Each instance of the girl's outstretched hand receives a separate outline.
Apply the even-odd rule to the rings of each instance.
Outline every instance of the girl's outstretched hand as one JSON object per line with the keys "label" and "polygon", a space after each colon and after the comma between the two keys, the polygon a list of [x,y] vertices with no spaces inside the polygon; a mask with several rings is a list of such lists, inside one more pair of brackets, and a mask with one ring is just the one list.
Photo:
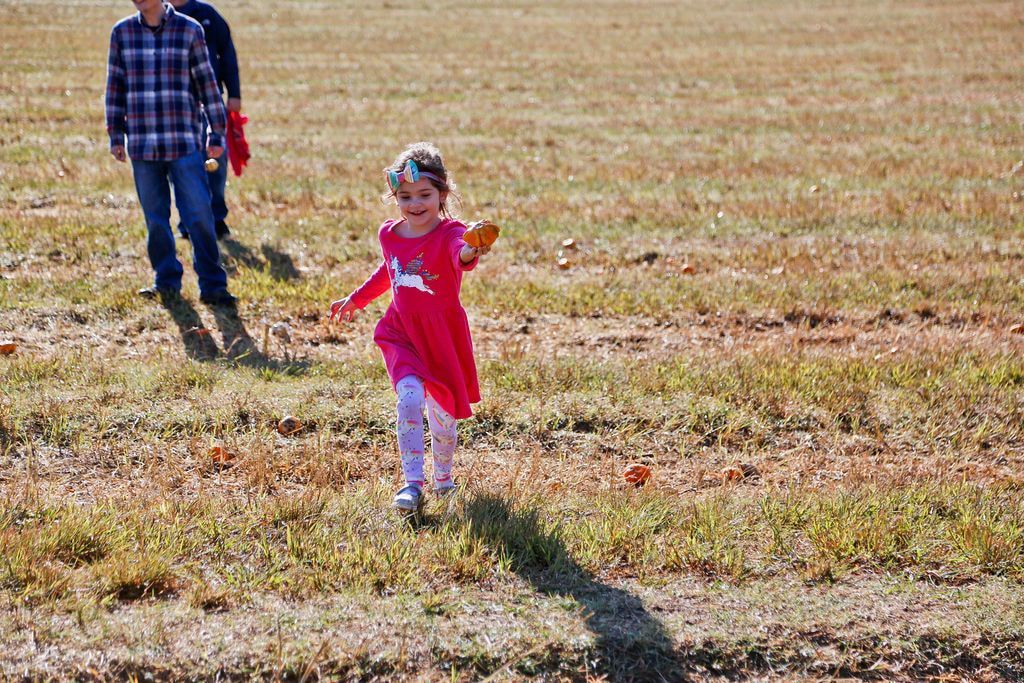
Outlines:
{"label": "girl's outstretched hand", "polygon": [[330,306],[330,320],[334,320],[336,316],[339,321],[351,322],[359,309],[350,301],[350,296],[334,302]]}
{"label": "girl's outstretched hand", "polygon": [[486,254],[491,250],[491,245],[475,247],[465,244],[460,251],[460,260],[464,263],[470,263],[473,259]]}

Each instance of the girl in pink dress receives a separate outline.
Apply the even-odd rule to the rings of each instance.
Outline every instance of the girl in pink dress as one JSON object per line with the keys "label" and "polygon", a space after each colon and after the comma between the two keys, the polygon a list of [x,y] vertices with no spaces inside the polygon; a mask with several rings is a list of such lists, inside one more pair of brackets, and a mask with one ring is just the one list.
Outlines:
{"label": "girl in pink dress", "polygon": [[431,436],[434,490],[443,495],[456,488],[451,475],[456,442],[456,420],[472,416],[470,404],[480,401],[479,389],[468,320],[459,298],[463,272],[473,269],[490,247],[471,247],[462,239],[467,227],[453,218],[445,204],[453,188],[439,151],[430,143],[417,143],[405,149],[385,171],[390,191],[401,212],[401,218],[386,220],[378,230],[383,261],[368,279],[346,298],[331,303],[330,318],[348,321],[373,300],[391,288],[392,301],[373,332],[398,399],[396,431],[406,485],[395,495],[394,507],[407,511],[419,509],[424,486],[424,408]]}

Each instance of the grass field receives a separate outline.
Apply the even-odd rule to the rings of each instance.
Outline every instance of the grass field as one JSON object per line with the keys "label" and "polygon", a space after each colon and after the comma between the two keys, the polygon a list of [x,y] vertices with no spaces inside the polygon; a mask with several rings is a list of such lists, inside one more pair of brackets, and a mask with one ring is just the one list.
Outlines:
{"label": "grass field", "polygon": [[[683,678],[1017,680],[1024,678],[1024,400],[1024,9],[1016,2],[505,2],[218,2],[235,33],[254,160],[228,190],[233,238],[222,244],[238,314],[200,305],[187,243],[178,241],[185,267],[185,302],[167,307],[134,295],[152,280],[131,172],[107,154],[102,106],[108,31],[130,2],[0,0],[0,340],[18,344],[0,363],[0,675],[6,679],[160,679],[679,680]],[[504,226],[501,240],[462,288],[478,354],[483,400],[461,430],[456,475],[465,486],[451,502],[430,500],[421,519],[405,523],[388,510],[400,474],[393,434],[393,396],[371,333],[387,296],[347,327],[328,324],[324,312],[376,266],[375,228],[396,209],[381,202],[383,167],[408,143],[423,138],[440,146],[462,194],[464,218],[488,217]],[[636,490],[620,474],[630,462],[650,465],[654,480]],[[291,413],[305,428],[286,438],[274,426]],[[565,271],[556,262],[564,238],[577,241]],[[211,461],[215,444],[235,455],[228,468]],[[291,326],[289,342],[267,333],[279,321]],[[726,467],[746,468],[748,477],[722,478]]]}

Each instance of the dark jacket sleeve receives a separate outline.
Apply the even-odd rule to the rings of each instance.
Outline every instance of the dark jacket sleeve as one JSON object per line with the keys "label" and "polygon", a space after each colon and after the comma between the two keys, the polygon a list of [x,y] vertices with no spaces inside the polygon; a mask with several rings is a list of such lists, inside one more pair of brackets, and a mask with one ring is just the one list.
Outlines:
{"label": "dark jacket sleeve", "polygon": [[189,62],[192,79],[200,98],[203,103],[210,129],[209,138],[207,144],[211,146],[223,147],[226,128],[226,112],[209,58],[202,28],[198,25],[189,53]]}
{"label": "dark jacket sleeve", "polygon": [[220,75],[229,98],[240,98],[240,82],[238,62],[235,48],[228,23],[215,9],[213,20],[218,36],[218,44],[220,63]]}

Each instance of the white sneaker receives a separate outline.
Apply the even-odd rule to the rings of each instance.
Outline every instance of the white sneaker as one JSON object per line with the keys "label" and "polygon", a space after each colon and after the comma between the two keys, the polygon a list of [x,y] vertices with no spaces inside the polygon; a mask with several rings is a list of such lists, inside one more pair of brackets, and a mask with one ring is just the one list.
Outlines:
{"label": "white sneaker", "polygon": [[408,511],[415,511],[419,509],[422,498],[422,491],[419,486],[411,485],[407,485],[396,493],[393,502],[393,506],[399,510]]}

